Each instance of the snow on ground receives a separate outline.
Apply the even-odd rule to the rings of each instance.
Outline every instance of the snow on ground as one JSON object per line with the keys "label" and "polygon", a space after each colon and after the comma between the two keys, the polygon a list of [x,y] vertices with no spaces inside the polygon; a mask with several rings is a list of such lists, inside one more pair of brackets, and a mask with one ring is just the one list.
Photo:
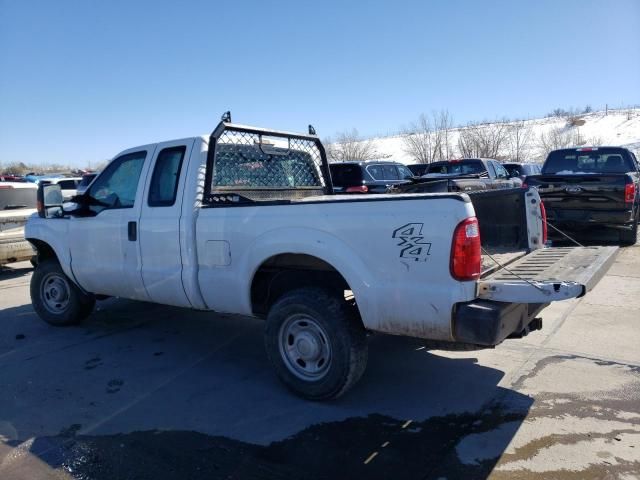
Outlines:
{"label": "snow on ground", "polygon": [[[555,129],[561,129],[561,131],[569,131],[573,135],[579,134],[585,145],[597,139],[599,145],[624,146],[640,154],[640,107],[635,109],[609,110],[605,115],[605,110],[577,116],[584,121],[584,125],[570,127],[567,118],[556,117],[526,120],[525,124],[531,127],[531,146],[528,155],[532,161],[542,161],[545,154],[541,152],[539,145],[539,139],[542,134],[546,134]],[[406,153],[402,135],[380,137],[371,139],[380,158],[402,162],[408,164],[416,162]],[[459,134],[462,128],[455,128],[450,133],[451,143],[456,151]],[[508,156],[506,149],[503,155]]]}

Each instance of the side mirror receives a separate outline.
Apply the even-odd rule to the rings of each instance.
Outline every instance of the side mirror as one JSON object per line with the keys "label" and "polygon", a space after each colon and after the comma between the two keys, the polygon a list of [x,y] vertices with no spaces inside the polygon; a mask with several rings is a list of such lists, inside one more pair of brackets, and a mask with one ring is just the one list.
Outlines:
{"label": "side mirror", "polygon": [[37,207],[38,215],[42,218],[49,218],[59,216],[62,211],[63,197],[60,185],[47,183],[39,183],[37,193]]}

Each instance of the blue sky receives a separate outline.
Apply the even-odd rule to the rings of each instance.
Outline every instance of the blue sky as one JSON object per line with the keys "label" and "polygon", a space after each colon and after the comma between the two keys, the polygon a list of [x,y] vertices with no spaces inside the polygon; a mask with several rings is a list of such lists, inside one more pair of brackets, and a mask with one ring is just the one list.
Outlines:
{"label": "blue sky", "polygon": [[121,149],[145,143],[205,133],[213,129],[223,111],[231,108],[235,122],[304,132],[311,122],[322,137],[355,127],[364,135],[393,132],[423,112],[448,108],[457,123],[502,117],[541,116],[556,107],[640,104],[640,0],[434,1],[363,1],[269,2],[175,1],[0,0],[0,162],[63,163],[81,166],[112,157]]}

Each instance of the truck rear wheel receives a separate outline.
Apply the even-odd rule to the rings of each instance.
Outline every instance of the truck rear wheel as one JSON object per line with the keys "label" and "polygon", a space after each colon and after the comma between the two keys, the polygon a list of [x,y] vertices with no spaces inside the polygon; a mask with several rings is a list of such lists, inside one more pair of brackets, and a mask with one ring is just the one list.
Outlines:
{"label": "truck rear wheel", "polygon": [[321,400],[337,398],[351,388],[361,377],[365,369],[367,361],[367,344],[365,330],[355,312],[340,295],[315,288],[301,288],[283,295],[271,308],[267,317],[264,336],[267,355],[279,378],[291,390],[302,397],[313,400]]}
{"label": "truck rear wheel", "polygon": [[95,304],[95,299],[91,296],[84,293],[72,282],[67,277],[57,261],[49,259],[38,264],[31,278],[30,289],[32,304],[37,314],[48,323],[55,326],[63,326],[77,324],[91,313]]}

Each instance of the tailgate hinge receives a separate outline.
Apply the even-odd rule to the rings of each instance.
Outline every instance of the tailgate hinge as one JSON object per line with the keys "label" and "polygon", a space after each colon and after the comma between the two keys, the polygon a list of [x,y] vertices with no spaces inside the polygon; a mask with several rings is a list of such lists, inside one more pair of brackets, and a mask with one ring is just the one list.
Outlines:
{"label": "tailgate hinge", "polygon": [[506,281],[489,281],[480,281],[478,285],[478,297],[482,299],[512,303],[547,303],[579,297],[583,296],[586,292],[586,287],[580,283],[564,281],[526,281],[522,280]]}

